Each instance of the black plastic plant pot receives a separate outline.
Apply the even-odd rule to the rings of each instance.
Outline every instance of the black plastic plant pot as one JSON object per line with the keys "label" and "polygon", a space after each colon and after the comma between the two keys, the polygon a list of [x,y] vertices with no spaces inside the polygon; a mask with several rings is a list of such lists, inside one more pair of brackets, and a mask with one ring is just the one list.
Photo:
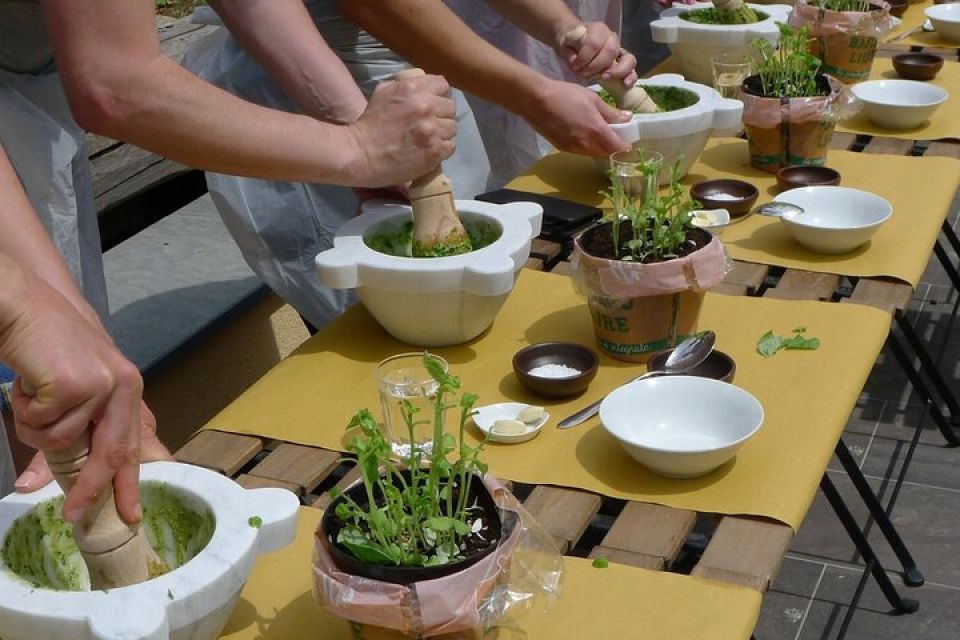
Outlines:
{"label": "black plastic plant pot", "polygon": [[[345,573],[383,582],[405,585],[445,577],[461,571],[475,564],[493,552],[504,538],[509,536],[517,522],[515,514],[508,512],[512,517],[501,523],[500,512],[493,498],[479,477],[475,477],[471,483],[468,504],[479,505],[483,520],[489,523],[489,530],[497,532],[488,545],[458,561],[446,564],[423,567],[367,564],[358,559],[345,547],[336,542],[338,533],[346,525],[335,514],[337,505],[345,500],[342,496],[334,500],[326,509],[321,521],[321,532],[328,537],[331,558],[338,568]],[[350,487],[343,492],[364,509],[368,504],[366,491],[362,482]],[[400,472],[407,481],[410,477],[410,472],[405,470]],[[380,501],[382,494],[375,490],[373,499]]]}

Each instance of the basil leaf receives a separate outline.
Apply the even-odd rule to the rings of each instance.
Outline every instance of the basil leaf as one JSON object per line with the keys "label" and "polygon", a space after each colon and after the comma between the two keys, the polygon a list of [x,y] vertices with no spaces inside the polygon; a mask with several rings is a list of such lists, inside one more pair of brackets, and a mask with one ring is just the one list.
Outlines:
{"label": "basil leaf", "polygon": [[764,334],[757,343],[757,352],[765,358],[769,358],[779,351],[783,347],[784,337],[774,334],[772,330]]}

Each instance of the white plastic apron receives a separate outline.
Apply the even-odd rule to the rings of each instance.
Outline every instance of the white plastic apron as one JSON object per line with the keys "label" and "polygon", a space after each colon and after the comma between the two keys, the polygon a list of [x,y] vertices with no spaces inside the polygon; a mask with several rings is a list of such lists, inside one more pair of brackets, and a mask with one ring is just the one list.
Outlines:
{"label": "white plastic apron", "polygon": [[[315,255],[331,247],[336,229],[356,213],[358,201],[349,188],[315,184],[278,182],[207,173],[207,185],[219,213],[250,267],[275,291],[315,327],[323,327],[355,300],[351,292],[322,288],[313,263]],[[204,79],[239,96],[262,105],[293,112],[298,109],[261,67],[252,60],[226,29],[220,29],[195,45],[184,58],[183,65]],[[306,2],[317,27],[332,49],[339,55],[365,94],[369,95],[377,83],[410,66],[340,14],[331,0]],[[457,154],[442,165],[445,172],[452,180],[457,198],[469,198],[486,190],[489,167],[475,123],[463,93],[455,92],[458,125]],[[196,11],[195,22],[218,23],[211,11]]]}
{"label": "white plastic apron", "polygon": [[[488,155],[492,171],[488,189],[500,188],[553,149],[551,144],[541,136],[524,119],[501,106],[467,94]],[[446,0],[447,6],[453,11],[482,38],[514,58],[549,78],[581,83],[564,61],[560,60],[552,48],[528,35],[508,21],[482,0]],[[621,0],[564,0],[572,12],[585,22],[604,21],[615,33],[620,31]]]}

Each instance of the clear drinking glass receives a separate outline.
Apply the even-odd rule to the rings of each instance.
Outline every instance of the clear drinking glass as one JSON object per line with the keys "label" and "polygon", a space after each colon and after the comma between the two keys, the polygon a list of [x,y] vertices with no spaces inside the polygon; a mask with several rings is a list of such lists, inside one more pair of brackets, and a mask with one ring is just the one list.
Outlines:
{"label": "clear drinking glass", "polygon": [[[384,431],[394,453],[401,457],[408,457],[415,447],[427,456],[432,448],[433,424],[433,401],[439,385],[423,365],[424,352],[414,352],[395,355],[385,359],[377,365],[376,376],[383,415],[383,425]],[[415,411],[412,421],[421,423],[410,428],[404,419],[402,409],[404,401],[409,401]],[[448,363],[438,356],[430,354],[440,362],[444,371],[448,371]]]}
{"label": "clear drinking glass", "polygon": [[[627,151],[617,152],[610,155],[611,180],[618,181],[623,187],[624,196],[634,202],[642,200],[648,191],[657,189],[663,161],[663,157],[660,153],[652,151],[646,151],[641,148],[633,148]],[[614,209],[618,213],[623,210],[624,202],[612,202]]]}
{"label": "clear drinking glass", "polygon": [[753,59],[747,54],[742,52],[732,53],[728,52],[714,56],[711,60],[714,88],[725,98],[737,98],[743,81],[753,73],[754,66]]}

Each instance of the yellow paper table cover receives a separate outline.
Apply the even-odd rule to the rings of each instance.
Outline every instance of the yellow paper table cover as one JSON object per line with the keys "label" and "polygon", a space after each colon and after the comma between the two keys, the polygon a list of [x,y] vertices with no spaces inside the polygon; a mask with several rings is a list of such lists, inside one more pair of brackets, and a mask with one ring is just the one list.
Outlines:
{"label": "yellow paper table cover", "polygon": [[[915,140],[933,140],[947,138],[960,138],[960,62],[946,61],[935,79],[927,82],[945,89],[949,94],[948,99],[941,105],[927,122],[920,127],[906,130],[894,130],[881,127],[875,124],[862,111],[852,118],[837,123],[836,131],[841,132]],[[874,61],[869,80],[884,80],[901,79],[894,69],[891,58],[878,58]]]}
{"label": "yellow paper table cover", "polygon": [[[745,640],[750,637],[759,613],[761,598],[759,593],[750,589],[689,576],[655,572],[611,563],[607,569],[592,568],[589,560],[566,558],[561,600],[549,612],[531,611],[516,621],[516,627],[530,639],[567,638],[635,638],[639,640]],[[352,637],[348,623],[321,610],[313,600],[310,567],[314,532],[322,512],[303,507],[299,519],[297,537],[291,546],[259,558],[241,595],[241,599],[223,631],[222,640],[302,640],[308,638],[322,638],[326,640],[348,640]],[[500,638],[517,637],[506,631]]]}
{"label": "yellow paper table cover", "polygon": [[[960,160],[940,157],[915,157],[869,154],[830,150],[826,163],[842,174],[842,185],[876,193],[891,202],[895,212],[867,244],[853,252],[839,255],[825,255],[808,251],[791,238],[778,219],[755,215],[731,225],[722,232],[721,239],[733,259],[818,272],[852,276],[885,276],[899,279],[916,287],[927,265],[932,249],[960,182]],[[509,188],[545,194],[598,206],[610,206],[597,192],[606,187],[606,178],[595,169],[592,158],[559,152],[547,156],[509,184]],[[683,182],[688,186],[707,179],[732,178],[744,180],[757,186],[760,191],[758,204],[772,200],[777,193],[775,176],[750,167],[746,141],[727,138],[711,140]]]}
{"label": "yellow paper table cover", "polygon": [[[816,492],[822,475],[887,335],[890,316],[867,306],[708,295],[703,305],[700,326],[718,332],[717,348],[733,356],[737,362],[736,384],[756,395],[766,414],[764,425],[731,462],[703,478],[687,480],[668,479],[650,473],[628,456],[594,419],[574,429],[556,430],[556,422],[643,372],[643,368],[602,356],[600,370],[587,392],[571,400],[548,400],[531,396],[520,385],[510,367],[513,353],[532,342],[560,340],[592,345],[594,340],[589,311],[566,276],[524,270],[512,294],[487,334],[465,345],[434,350],[450,362],[452,372],[461,377],[463,389],[480,395],[480,404],[515,401],[545,405],[552,418],[534,440],[518,445],[488,444],[483,456],[493,474],[515,481],[582,488],[606,495],[707,512],[766,516],[798,528]],[[344,447],[345,425],[357,410],[365,406],[380,415],[373,373],[375,363],[388,355],[411,350],[385,333],[361,306],[357,306],[294,352],[212,420],[207,427],[335,449]],[[754,351],[757,340],[770,329],[785,335],[800,325],[823,342],[819,351],[785,352],[766,360]],[[471,425],[470,437],[480,435]]]}
{"label": "yellow paper table cover", "polygon": [[[902,23],[891,31],[878,45],[883,48],[892,38],[918,27],[926,20],[924,9],[935,5],[934,0],[926,0],[918,3],[911,3],[902,18]],[[960,47],[960,43],[945,41],[938,32],[926,32],[918,30],[908,36],[891,44],[895,48],[903,47],[905,51],[911,46],[924,47],[934,47],[955,48]]]}

